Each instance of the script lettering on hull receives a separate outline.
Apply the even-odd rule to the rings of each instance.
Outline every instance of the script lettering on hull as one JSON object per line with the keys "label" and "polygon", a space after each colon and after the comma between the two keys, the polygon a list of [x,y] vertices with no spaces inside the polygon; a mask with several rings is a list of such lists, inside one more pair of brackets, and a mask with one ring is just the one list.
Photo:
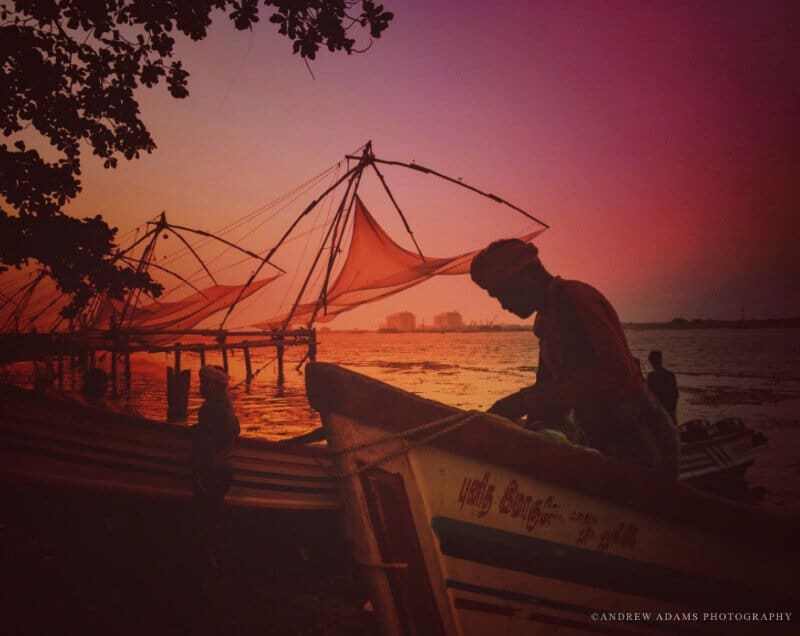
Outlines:
{"label": "script lettering on hull", "polygon": [[631,549],[635,548],[639,529],[635,524],[620,521],[614,525],[604,524],[594,515],[588,512],[577,510],[566,510],[564,505],[551,495],[538,495],[534,493],[522,491],[517,480],[513,478],[507,482],[495,507],[495,493],[501,492],[491,480],[491,473],[487,471],[480,477],[466,475],[461,482],[457,498],[459,510],[470,509],[480,518],[493,515],[515,519],[519,519],[526,532],[530,534],[536,529],[549,527],[557,522],[575,529],[575,543],[602,551],[606,551],[613,547]]}

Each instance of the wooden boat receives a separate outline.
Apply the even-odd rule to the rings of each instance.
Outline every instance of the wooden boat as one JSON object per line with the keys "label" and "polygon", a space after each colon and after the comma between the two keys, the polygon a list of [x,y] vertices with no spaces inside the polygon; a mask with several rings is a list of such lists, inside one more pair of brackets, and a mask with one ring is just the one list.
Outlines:
{"label": "wooden boat", "polygon": [[[438,634],[735,633],[752,630],[754,624],[716,618],[723,612],[791,612],[797,605],[796,528],[788,528],[764,514],[706,495],[654,472],[565,445],[556,444],[494,416],[463,411],[413,395],[335,365],[314,362],[307,367],[307,391],[311,404],[320,411],[340,482],[344,532],[369,588],[383,634]],[[627,612],[649,613],[649,619],[619,616]],[[782,633],[783,624],[772,622],[769,633]],[[755,624],[755,632],[763,633],[763,624]]]}
{"label": "wooden boat", "polygon": [[[0,478],[114,493],[140,494],[149,497],[188,499],[193,495],[189,466],[190,436],[184,426],[149,420],[130,414],[80,404],[56,394],[44,394],[0,384],[0,400],[4,407],[0,420]],[[338,505],[335,483],[324,450],[311,447],[287,447],[263,440],[238,439],[233,450],[234,478],[227,500],[231,506],[268,510],[322,511],[335,509]]]}
{"label": "wooden boat", "polygon": [[[89,407],[52,395],[39,394],[3,384],[0,388],[5,407],[5,415],[0,421],[0,436],[3,440],[0,473],[41,482],[59,483],[85,488],[137,492],[159,496],[188,497],[192,493],[188,468],[189,440],[182,426],[149,420],[129,414]],[[236,477],[229,498],[231,505],[260,508],[307,509],[335,509],[338,504],[335,482],[331,475],[331,464],[323,449],[296,445],[288,446],[252,439],[242,439],[237,442],[234,458]],[[714,432],[708,422],[699,422],[688,427],[690,433],[681,448],[681,479],[697,487],[718,491],[726,487],[741,487],[744,472],[753,462],[753,432],[747,429]],[[697,434],[699,424],[712,433]]]}
{"label": "wooden boat", "polygon": [[746,427],[740,418],[726,418],[713,423],[704,419],[696,419],[682,423],[679,428],[681,441],[680,478],[693,486],[713,492],[724,492],[745,487],[744,477],[747,470],[755,461],[754,449],[766,445],[766,437]]}

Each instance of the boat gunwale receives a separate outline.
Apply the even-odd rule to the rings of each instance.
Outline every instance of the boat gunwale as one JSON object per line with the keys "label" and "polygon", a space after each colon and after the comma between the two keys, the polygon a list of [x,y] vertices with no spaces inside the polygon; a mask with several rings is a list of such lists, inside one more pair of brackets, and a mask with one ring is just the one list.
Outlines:
{"label": "boat gunwale", "polygon": [[[540,435],[493,416],[480,415],[465,424],[430,441],[430,445],[454,452],[562,487],[672,522],[682,523],[748,543],[756,536],[772,551],[796,551],[800,521],[785,519],[705,493],[650,469],[547,440]],[[333,413],[360,420],[395,434],[464,411],[433,400],[426,399],[332,363],[314,362],[306,366],[306,384],[309,403],[321,413],[324,425],[328,414]]]}

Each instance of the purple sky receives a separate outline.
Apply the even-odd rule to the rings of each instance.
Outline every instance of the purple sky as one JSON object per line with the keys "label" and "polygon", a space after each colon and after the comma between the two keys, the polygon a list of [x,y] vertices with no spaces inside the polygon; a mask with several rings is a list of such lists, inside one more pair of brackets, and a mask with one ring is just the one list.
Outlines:
{"label": "purple sky", "polygon": [[[800,315],[800,295],[796,291],[800,260],[796,246],[798,162],[798,11],[796,2],[445,2],[384,0],[397,17],[368,53],[351,57],[323,54],[312,66],[315,79],[265,19],[253,33],[240,33],[219,19],[206,42],[180,44],[177,52],[191,73],[189,99],[173,100],[162,90],[141,92],[142,110],[159,147],[154,155],[107,172],[87,153],[84,164],[84,193],[70,208],[78,215],[101,212],[124,231],[165,208],[174,222],[212,229],[243,215],[308,178],[370,138],[379,157],[422,163],[503,196],[547,221],[553,227],[538,240],[543,261],[553,273],[590,282],[610,297],[624,320],[665,320],[675,316],[732,318]],[[520,219],[485,200],[464,203],[462,196],[386,170],[425,252],[443,257],[479,247],[499,234],[519,234]],[[409,309],[428,322],[435,313],[458,308],[467,321],[491,319],[501,309],[464,277],[433,282],[337,319],[333,327],[375,327],[387,313]],[[364,198],[381,224],[393,214],[386,200]],[[513,322],[510,314],[500,314],[499,322]],[[265,234],[264,247],[276,239]]]}

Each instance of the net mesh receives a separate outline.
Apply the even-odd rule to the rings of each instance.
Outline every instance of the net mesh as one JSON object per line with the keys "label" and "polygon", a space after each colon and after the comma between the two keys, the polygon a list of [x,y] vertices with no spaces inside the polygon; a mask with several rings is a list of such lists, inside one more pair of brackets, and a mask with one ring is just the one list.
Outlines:
{"label": "net mesh", "polygon": [[[69,301],[36,266],[0,274],[0,333],[58,333],[109,329],[113,324],[121,329],[157,331],[269,329],[312,326],[313,322],[325,323],[352,309],[397,294],[436,276],[466,274],[476,250],[449,257],[423,257],[395,242],[367,209],[360,196],[351,194],[341,161],[290,191],[210,233],[165,223],[153,232],[159,217],[130,232],[132,245],[118,254],[119,262],[134,269],[143,268],[165,286],[163,294],[155,299],[134,291],[123,303],[99,295],[82,314],[72,321],[62,318],[61,311]],[[428,194],[417,205],[439,207],[436,197]],[[541,226],[519,238],[530,241],[546,228]],[[341,238],[338,225],[331,234],[331,225],[341,220],[348,229]],[[280,246],[265,270],[262,259]],[[359,191],[370,193],[370,184],[357,180]],[[154,344],[160,340],[154,333],[144,337]],[[258,276],[249,286],[240,284],[252,276]],[[336,216],[351,206],[351,216]],[[373,190],[383,193],[377,182]],[[278,276],[271,268],[286,272]],[[230,320],[226,311],[233,306]],[[177,340],[173,335],[162,340]],[[465,212],[458,202],[455,207]]]}
{"label": "net mesh", "polygon": [[[471,261],[480,249],[451,257],[423,257],[402,247],[394,242],[369,212],[360,197],[356,196],[355,201],[350,249],[338,275],[326,294],[327,304],[322,308],[319,298],[299,304],[293,314],[285,313],[252,325],[260,329],[281,327],[289,318],[289,324],[297,326],[305,325],[315,316],[316,322],[329,322],[341,313],[400,292],[436,276],[465,274],[469,273]],[[543,232],[545,228],[541,228],[519,237],[528,242]]]}
{"label": "net mesh", "polygon": [[[213,285],[177,301],[167,302],[154,302],[138,307],[131,312],[129,318],[123,320],[121,326],[128,329],[159,330],[185,330],[193,328],[209,317],[229,307],[237,298],[244,299],[252,295],[277,278],[273,276],[255,281],[245,288],[243,285]],[[116,302],[111,303],[112,315],[120,315],[123,309],[122,303]]]}

